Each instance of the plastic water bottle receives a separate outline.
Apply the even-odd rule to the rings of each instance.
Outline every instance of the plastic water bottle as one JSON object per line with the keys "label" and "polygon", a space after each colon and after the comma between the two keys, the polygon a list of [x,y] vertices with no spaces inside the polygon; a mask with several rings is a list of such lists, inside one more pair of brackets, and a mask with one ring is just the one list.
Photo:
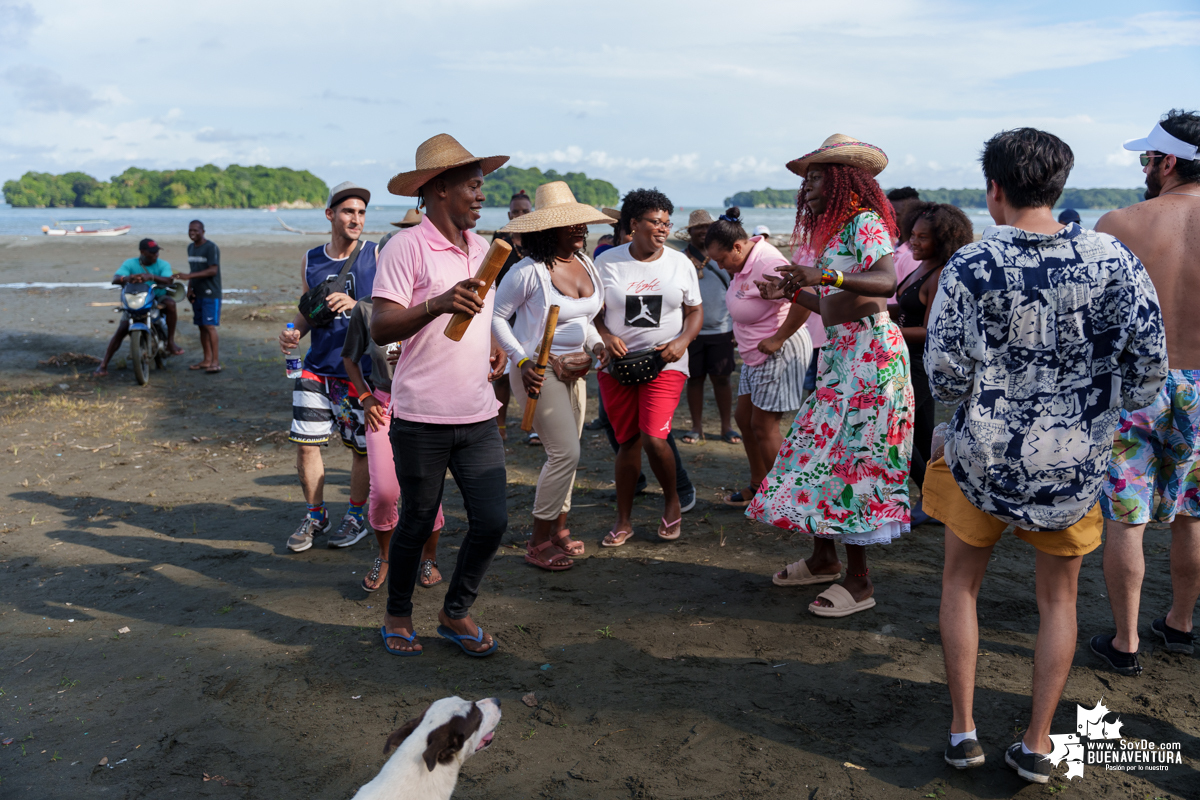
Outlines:
{"label": "plastic water bottle", "polygon": [[[286,368],[286,375],[288,379],[299,379],[302,375],[302,359],[296,355],[290,354],[285,358]],[[293,323],[288,323],[286,327],[287,331],[292,331],[296,328]]]}

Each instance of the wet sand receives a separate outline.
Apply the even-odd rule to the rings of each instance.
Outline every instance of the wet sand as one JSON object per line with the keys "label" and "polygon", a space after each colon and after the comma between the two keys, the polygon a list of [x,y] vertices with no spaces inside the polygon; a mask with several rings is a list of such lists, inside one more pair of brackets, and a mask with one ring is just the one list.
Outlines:
{"label": "wet sand", "polygon": [[[1086,639],[1112,628],[1098,551],[1085,559],[1080,583],[1078,652],[1053,730],[1075,730],[1075,704],[1104,703],[1120,715],[1126,737],[1181,743],[1184,763],[1163,772],[1119,773],[1088,766],[1082,779],[1067,782],[1058,769],[1049,789],[1028,786],[1003,765],[1003,751],[1028,722],[1032,651],[1037,624],[1032,549],[1010,536],[998,545],[980,601],[981,634],[976,717],[989,763],[961,774],[941,761],[949,713],[937,621],[943,528],[928,525],[870,554],[878,607],[843,620],[821,620],[805,610],[820,589],[772,587],[770,573],[809,551],[809,540],[754,523],[718,502],[722,492],[747,482],[742,448],[715,441],[680,448],[701,498],[673,545],[652,539],[661,505],[654,483],[635,508],[636,538],[620,550],[597,547],[613,520],[611,452],[603,439],[587,431],[571,529],[589,548],[577,567],[564,573],[539,572],[521,561],[541,449],[508,443],[510,529],[473,613],[501,643],[499,655],[483,661],[467,659],[433,634],[444,585],[417,592],[416,623],[427,649],[419,659],[386,655],[377,636],[384,598],[358,588],[374,554],[370,538],[349,549],[288,554],[283,544],[304,513],[287,431],[291,395],[275,339],[296,298],[300,254],[318,238],[220,238],[226,289],[248,289],[222,311],[223,374],[188,372],[200,353],[189,313],[182,314],[180,342],[188,351],[138,388],[128,367],[96,382],[83,367],[39,367],[37,362],[65,352],[100,355],[114,326],[115,289],[2,290],[0,437],[0,741],[0,797],[348,797],[380,769],[385,735],[443,695],[502,698],[504,715],[494,746],[467,762],[455,798],[998,798],[1195,797],[1200,741],[1197,659],[1165,653],[1146,637],[1141,679],[1099,670]],[[0,237],[0,282],[104,282],[137,245],[131,239],[80,242]],[[1169,602],[1168,531],[1149,530],[1143,620],[1162,614]],[[449,570],[467,525],[460,498],[449,481],[440,561]],[[326,451],[330,510],[340,517],[347,502],[349,454],[335,445]],[[164,257],[182,269],[184,238],[163,236]],[[683,403],[675,428],[691,427]],[[535,709],[519,701],[533,691]]]}

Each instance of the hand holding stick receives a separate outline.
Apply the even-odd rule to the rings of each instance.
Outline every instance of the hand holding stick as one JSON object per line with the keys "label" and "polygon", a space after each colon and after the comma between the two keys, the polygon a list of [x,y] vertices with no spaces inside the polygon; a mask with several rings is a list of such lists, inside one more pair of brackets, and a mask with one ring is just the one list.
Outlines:
{"label": "hand holding stick", "polygon": [[[475,291],[482,303],[512,250],[511,245],[502,239],[496,239],[492,243],[474,278],[483,282]],[[445,335],[455,341],[461,341],[474,315],[460,311],[453,315],[446,326]]]}
{"label": "hand holding stick", "polygon": [[[535,368],[539,376],[544,377],[546,365],[549,357],[560,309],[559,305],[551,305],[549,311]],[[521,430],[525,432],[531,431],[535,412],[540,392],[527,391],[528,398],[521,425]]]}

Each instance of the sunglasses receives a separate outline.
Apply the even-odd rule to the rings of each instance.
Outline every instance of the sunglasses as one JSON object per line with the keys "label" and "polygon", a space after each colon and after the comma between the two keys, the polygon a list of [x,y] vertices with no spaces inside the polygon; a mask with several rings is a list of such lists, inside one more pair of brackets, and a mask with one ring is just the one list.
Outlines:
{"label": "sunglasses", "polygon": [[1152,163],[1156,159],[1166,158],[1166,154],[1158,154],[1152,155],[1144,153],[1139,156],[1140,166],[1145,167]]}

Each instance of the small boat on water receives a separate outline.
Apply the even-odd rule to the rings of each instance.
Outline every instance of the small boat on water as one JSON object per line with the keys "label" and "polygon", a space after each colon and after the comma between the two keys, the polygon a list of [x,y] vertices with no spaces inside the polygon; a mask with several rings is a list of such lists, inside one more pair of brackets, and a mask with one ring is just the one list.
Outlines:
{"label": "small boat on water", "polygon": [[131,225],[95,228],[91,227],[83,227],[98,225],[111,226],[110,221],[99,219],[90,220],[52,220],[54,227],[42,225],[42,231],[45,235],[54,236],[82,236],[111,237],[127,234],[131,229]]}

